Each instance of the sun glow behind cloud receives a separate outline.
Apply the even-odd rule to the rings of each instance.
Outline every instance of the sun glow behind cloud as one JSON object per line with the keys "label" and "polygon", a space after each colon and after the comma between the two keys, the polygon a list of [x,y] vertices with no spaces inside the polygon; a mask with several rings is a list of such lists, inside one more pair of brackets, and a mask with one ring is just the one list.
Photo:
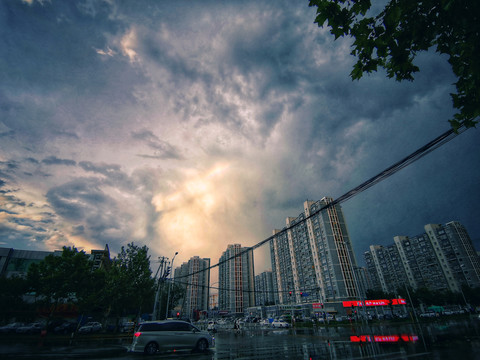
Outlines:
{"label": "sun glow behind cloud", "polygon": [[237,222],[234,214],[238,214],[242,206],[242,202],[239,196],[242,192],[238,187],[235,180],[235,167],[225,164],[218,164],[203,172],[190,170],[182,183],[176,187],[176,191],[169,194],[158,194],[153,198],[152,202],[160,216],[156,226],[162,244],[170,250],[164,253],[177,251],[181,254],[194,253],[201,257],[211,257],[214,262],[226,248],[225,242],[231,243],[240,242],[245,245],[245,237],[248,237],[242,225],[243,221],[240,217]]}
{"label": "sun glow behind cloud", "polygon": [[[21,0],[4,2],[0,14],[10,20],[0,23],[6,46],[0,47],[6,70],[0,88],[0,244],[20,249],[55,250],[70,244],[87,251],[108,245],[113,255],[129,242],[148,246],[153,259],[178,253],[176,264],[193,256],[210,257],[214,264],[229,243],[251,246],[271,235],[272,230],[285,227],[285,217],[299,215],[304,200],[339,196],[446,130],[452,111],[449,94],[455,79],[447,61],[433,53],[421,58],[421,71],[413,83],[394,83],[380,71],[353,83],[348,75],[355,60],[350,54],[351,38],[334,41],[330,32],[315,25],[315,9],[289,1],[278,3],[252,1],[203,3],[147,1],[148,6],[134,6],[130,2],[96,1]],[[393,235],[415,232],[427,222],[462,221],[477,240],[478,231],[478,132],[470,132],[422,160],[422,164],[344,204],[350,233],[357,252],[369,247],[372,232],[379,241],[389,242]],[[258,248],[255,253],[256,272],[269,267],[268,261],[257,267]]]}

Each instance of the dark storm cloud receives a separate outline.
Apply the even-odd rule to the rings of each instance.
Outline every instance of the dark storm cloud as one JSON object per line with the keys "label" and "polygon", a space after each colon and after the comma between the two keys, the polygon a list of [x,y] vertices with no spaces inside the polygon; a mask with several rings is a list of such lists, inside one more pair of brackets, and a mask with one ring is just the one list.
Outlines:
{"label": "dark storm cloud", "polygon": [[10,218],[8,221],[17,225],[21,225],[23,227],[29,228],[29,230],[35,232],[35,233],[42,232],[46,232],[46,229],[40,226],[38,226],[38,222],[34,220],[25,218]]}
{"label": "dark storm cloud", "polygon": [[[250,139],[266,136],[281,118],[282,110],[282,102],[278,98],[298,91],[302,80],[311,76],[305,66],[309,60],[306,54],[306,43],[298,40],[298,36],[308,27],[308,23],[302,28],[294,25],[300,15],[296,12],[283,12],[262,4],[252,2],[244,4],[249,11],[238,15],[244,21],[236,22],[229,4],[202,3],[200,11],[204,13],[205,7],[212,6],[207,13],[211,18],[206,27],[206,21],[199,20],[197,24],[192,17],[192,3],[180,2],[174,11],[185,12],[174,23],[170,20],[175,18],[168,9],[170,16],[164,18],[159,15],[171,35],[170,39],[160,36],[156,26],[147,22],[148,30],[139,30],[138,34],[139,44],[135,49],[148,64],[162,69],[161,85],[169,88],[168,94],[174,112],[189,120],[196,117],[200,126],[218,122]],[[225,98],[229,94],[238,96],[243,103],[248,102],[259,108],[255,118],[255,133],[245,125],[241,112],[245,104],[235,104]],[[199,37],[199,41],[194,45],[195,50],[172,46],[172,42],[189,40],[193,36]],[[149,4],[160,14],[164,13],[163,6]],[[248,88],[243,88],[234,78],[242,77]],[[218,25],[214,31],[210,25],[218,19]],[[214,89],[220,84],[226,93]],[[202,57],[208,57],[207,63],[203,63]],[[138,9],[132,9],[133,12],[138,14]],[[199,91],[191,89],[200,87]],[[206,66],[210,61],[212,66]]]}
{"label": "dark storm cloud", "polygon": [[[188,179],[182,174],[194,168],[206,169],[217,161],[240,164],[255,174],[242,189],[232,187],[232,192],[252,200],[242,207],[242,213],[251,214],[252,221],[262,218],[272,229],[285,227],[285,216],[298,216],[306,199],[317,200],[325,196],[338,197],[424,144],[448,128],[447,120],[452,114],[450,94],[454,80],[446,58],[430,52],[416,59],[421,71],[412,82],[397,82],[387,79],[383,70],[353,82],[349,76],[355,59],[349,55],[351,39],[333,40],[332,35],[314,25],[315,9],[293,1],[173,1],[35,1],[31,4],[21,1],[0,1],[0,66],[0,97],[0,194],[13,209],[5,206],[2,214],[22,215],[22,205],[30,214],[32,189],[39,187],[36,199],[46,196],[51,207],[37,223],[12,219],[8,240],[14,245],[16,237],[24,246],[45,223],[70,235],[101,243],[120,244],[131,238],[158,245],[159,231],[156,227],[160,216],[151,202],[156,195],[164,198]],[[464,223],[472,234],[480,234],[476,205],[478,201],[478,131],[450,143],[447,151],[435,152],[411,167],[343,204],[355,249],[361,254],[371,243],[389,243],[396,234],[418,234],[425,222],[444,222],[454,218]],[[159,168],[159,160],[183,160],[167,162],[174,168],[171,172]],[[65,181],[65,167],[40,165],[78,166]],[[83,169],[91,178],[75,178]],[[20,188],[14,193],[8,185]],[[24,234],[17,228],[29,230]]]}
{"label": "dark storm cloud", "polygon": [[79,220],[83,220],[89,212],[89,210],[95,210],[99,204],[104,204],[109,200],[102,191],[98,188],[98,181],[95,179],[76,179],[76,180],[66,184],[51,189],[47,192],[46,196],[49,203],[56,213],[67,219],[76,221]]}
{"label": "dark storm cloud", "polygon": [[9,161],[0,161],[0,168],[4,168],[7,172],[11,172],[19,168],[19,165],[17,161],[11,160]]}
{"label": "dark storm cloud", "polygon": [[143,131],[133,132],[131,135],[133,139],[142,141],[149,147],[154,150],[154,155],[138,155],[142,157],[147,157],[161,159],[175,159],[179,160],[183,159],[183,157],[178,149],[167,142],[160,139],[152,132],[148,130],[141,130]]}
{"label": "dark storm cloud", "polygon": [[85,233],[85,226],[83,225],[80,225],[72,227],[72,235],[75,236],[84,235]]}
{"label": "dark storm cloud", "polygon": [[[116,71],[120,68],[128,68],[130,64],[121,57],[106,62],[96,51],[105,48],[108,39],[123,31],[126,25],[114,16],[108,1],[92,2],[91,6],[83,6],[78,2],[53,0],[44,2],[35,1],[31,4],[21,1],[4,1],[0,3],[0,36],[4,41],[0,49],[1,67],[7,70],[0,73],[0,107],[1,121],[7,128],[4,132],[0,125],[0,132],[28,143],[31,150],[35,152],[37,146],[43,146],[43,140],[56,137],[80,140],[82,135],[72,130],[74,123],[94,123],[89,129],[97,134],[104,128],[95,127],[99,122],[97,117],[102,117],[106,101],[110,104],[122,104],[135,102],[132,92],[133,87],[143,79],[142,75],[131,71]],[[109,94],[108,99],[102,98],[101,94]]]}
{"label": "dark storm cloud", "polygon": [[33,164],[37,164],[41,163],[37,160],[33,158],[29,157],[30,158],[26,158],[25,161],[26,161]]}
{"label": "dark storm cloud", "polygon": [[12,130],[8,131],[7,131],[0,133],[0,138],[7,137],[14,137],[12,136],[16,133]]}
{"label": "dark storm cloud", "polygon": [[[74,2],[69,2],[55,0],[42,3],[35,1],[31,5],[21,1],[6,1],[1,3],[0,13],[3,17],[3,24],[0,28],[0,35],[11,44],[15,43],[17,46],[2,47],[1,51],[5,64],[9,66],[10,72],[9,76],[4,76],[4,85],[10,85],[15,81],[17,87],[23,83],[29,86],[40,86],[44,89],[53,89],[60,84],[75,84],[90,85],[92,81],[99,83],[104,79],[104,73],[98,73],[93,76],[85,77],[81,70],[89,67],[94,58],[84,55],[94,53],[94,48],[102,48],[105,43],[104,33],[98,31],[100,26],[107,31],[111,29],[112,23],[109,19],[110,12],[106,2],[100,2],[106,6],[99,7],[94,16],[85,12]],[[58,63],[51,59],[63,59],[67,53],[70,61]],[[29,45],[28,56],[25,56],[23,45]],[[21,70],[22,77],[17,76]]]}
{"label": "dark storm cloud", "polygon": [[33,236],[31,232],[21,231],[14,229],[10,226],[5,223],[0,223],[0,245],[5,245],[9,247],[14,247],[19,249],[23,249],[27,248],[29,242]]}
{"label": "dark storm cloud", "polygon": [[25,207],[26,205],[26,203],[20,198],[15,195],[15,191],[9,190],[2,190],[0,193],[4,194],[3,197],[6,201],[4,205],[12,205],[20,207]]}
{"label": "dark storm cloud", "polygon": [[59,165],[74,166],[76,165],[76,161],[69,159],[60,159],[55,156],[50,156],[42,160],[42,164],[43,163],[47,165]]}
{"label": "dark storm cloud", "polygon": [[76,133],[68,131],[62,130],[64,131],[55,131],[54,133],[59,136],[73,139],[78,140],[80,140],[80,138]]}
{"label": "dark storm cloud", "polygon": [[0,207],[0,212],[7,213],[5,214],[11,215],[15,215],[16,213],[5,209],[1,209]]}
{"label": "dark storm cloud", "polygon": [[123,188],[132,188],[133,185],[127,174],[121,170],[121,166],[116,164],[95,163],[87,161],[81,161],[78,165],[85,171],[103,175],[107,181],[112,183]]}
{"label": "dark storm cloud", "polygon": [[55,213],[67,220],[75,224],[76,234],[84,234],[89,238],[93,239],[102,243],[108,243],[112,241],[124,241],[129,233],[127,226],[129,217],[121,209],[121,205],[113,198],[105,193],[101,188],[98,179],[92,178],[79,178],[60,186],[53,188],[48,191],[46,196],[49,203]]}

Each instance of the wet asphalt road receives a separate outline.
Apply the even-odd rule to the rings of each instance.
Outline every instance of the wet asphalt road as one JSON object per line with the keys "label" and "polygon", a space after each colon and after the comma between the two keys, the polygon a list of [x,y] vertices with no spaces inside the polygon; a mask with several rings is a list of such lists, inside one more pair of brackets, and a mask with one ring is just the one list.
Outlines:
{"label": "wet asphalt road", "polygon": [[[419,327],[413,324],[362,326],[323,327],[300,329],[263,329],[259,328],[247,329],[237,332],[232,329],[220,329],[215,335],[216,348],[203,353],[187,351],[179,351],[157,354],[147,359],[207,359],[211,360],[232,359],[260,359],[264,360],[295,359],[418,359],[445,360],[455,358],[465,360],[480,359],[480,321],[476,319],[457,319],[432,322]],[[0,335],[0,356],[1,360],[18,359],[143,359],[148,358],[142,354],[129,353],[127,350],[131,340],[127,337],[120,338],[115,336],[93,337],[84,336],[75,338],[72,342],[67,338],[30,336],[24,337]],[[408,335],[418,336],[416,342],[396,340],[395,336]],[[367,336],[378,341],[354,342]]]}

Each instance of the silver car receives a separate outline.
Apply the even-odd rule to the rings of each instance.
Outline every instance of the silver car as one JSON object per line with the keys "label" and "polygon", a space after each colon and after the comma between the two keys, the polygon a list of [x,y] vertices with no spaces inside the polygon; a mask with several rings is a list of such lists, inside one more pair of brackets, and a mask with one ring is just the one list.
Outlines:
{"label": "silver car", "polygon": [[207,332],[200,330],[188,322],[176,320],[165,320],[163,321],[152,321],[140,323],[134,333],[133,340],[130,350],[132,352],[142,352],[146,354],[152,355],[160,351],[184,349],[189,349],[201,351],[205,351],[209,348],[214,348],[214,339],[212,335]]}
{"label": "silver car", "polygon": [[84,325],[78,329],[78,332],[81,333],[91,333],[98,332],[102,330],[102,324],[98,322],[89,322],[85,325]]}

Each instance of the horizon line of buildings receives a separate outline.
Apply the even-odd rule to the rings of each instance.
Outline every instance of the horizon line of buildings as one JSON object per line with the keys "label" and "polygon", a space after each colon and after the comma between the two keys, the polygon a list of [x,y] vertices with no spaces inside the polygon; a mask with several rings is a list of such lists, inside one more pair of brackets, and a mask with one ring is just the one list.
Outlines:
{"label": "horizon line of buildings", "polygon": [[[229,244],[219,260],[218,294],[209,294],[212,285],[210,277],[210,259],[194,256],[174,269],[174,280],[184,287],[185,295],[175,312],[181,311],[183,317],[196,318],[199,312],[216,308],[222,314],[243,314],[245,309],[257,306],[317,304],[329,304],[329,311],[342,313],[342,301],[359,300],[364,299],[367,289],[380,290],[386,293],[395,293],[397,289],[407,285],[415,289],[424,287],[435,290],[461,291],[462,286],[480,287],[480,259],[464,226],[455,220],[445,224],[425,224],[425,233],[412,237],[395,235],[393,245],[371,245],[363,255],[367,267],[358,267],[341,205],[332,205],[333,198],[325,197],[318,201],[304,201],[303,211],[298,217],[286,217],[286,225],[282,230],[274,229],[270,245],[271,270],[255,275],[253,249],[236,244]],[[27,271],[29,264],[40,261],[53,252],[30,251],[0,248],[0,276],[10,276]],[[108,244],[104,250],[93,250],[91,255],[97,267],[110,258]]]}
{"label": "horizon line of buildings", "polygon": [[[396,293],[397,289],[406,286],[416,289],[424,287],[433,290],[448,290],[460,293],[462,286],[480,287],[480,259],[464,226],[459,221],[452,221],[444,225],[438,224],[425,224],[425,233],[412,237],[395,235],[393,246],[370,245],[370,250],[363,253],[367,267],[358,267],[341,207],[337,205],[325,208],[333,200],[326,197],[319,201],[305,201],[304,212],[295,218],[287,217],[285,229],[274,230],[270,248],[272,270],[255,274],[253,264],[253,251],[238,244],[229,245],[219,260],[218,295],[205,301],[202,310],[217,308],[221,314],[242,314],[249,308],[272,305],[291,305],[322,304],[318,313],[324,309],[334,313],[344,312],[342,301],[365,299],[367,289],[378,290],[388,293]],[[203,287],[210,288],[210,284],[204,283]]]}
{"label": "horizon line of buildings", "polygon": [[438,224],[428,224],[424,226],[425,232],[414,237],[402,236],[395,236],[393,244],[387,246],[375,245],[370,245],[370,250],[364,253],[365,262],[371,283],[368,286],[373,289],[391,293],[406,285],[414,289],[423,288],[434,290],[446,290],[460,293],[463,285],[473,288],[480,286],[480,258],[474,247],[465,227],[458,221],[451,221],[444,225]]}

